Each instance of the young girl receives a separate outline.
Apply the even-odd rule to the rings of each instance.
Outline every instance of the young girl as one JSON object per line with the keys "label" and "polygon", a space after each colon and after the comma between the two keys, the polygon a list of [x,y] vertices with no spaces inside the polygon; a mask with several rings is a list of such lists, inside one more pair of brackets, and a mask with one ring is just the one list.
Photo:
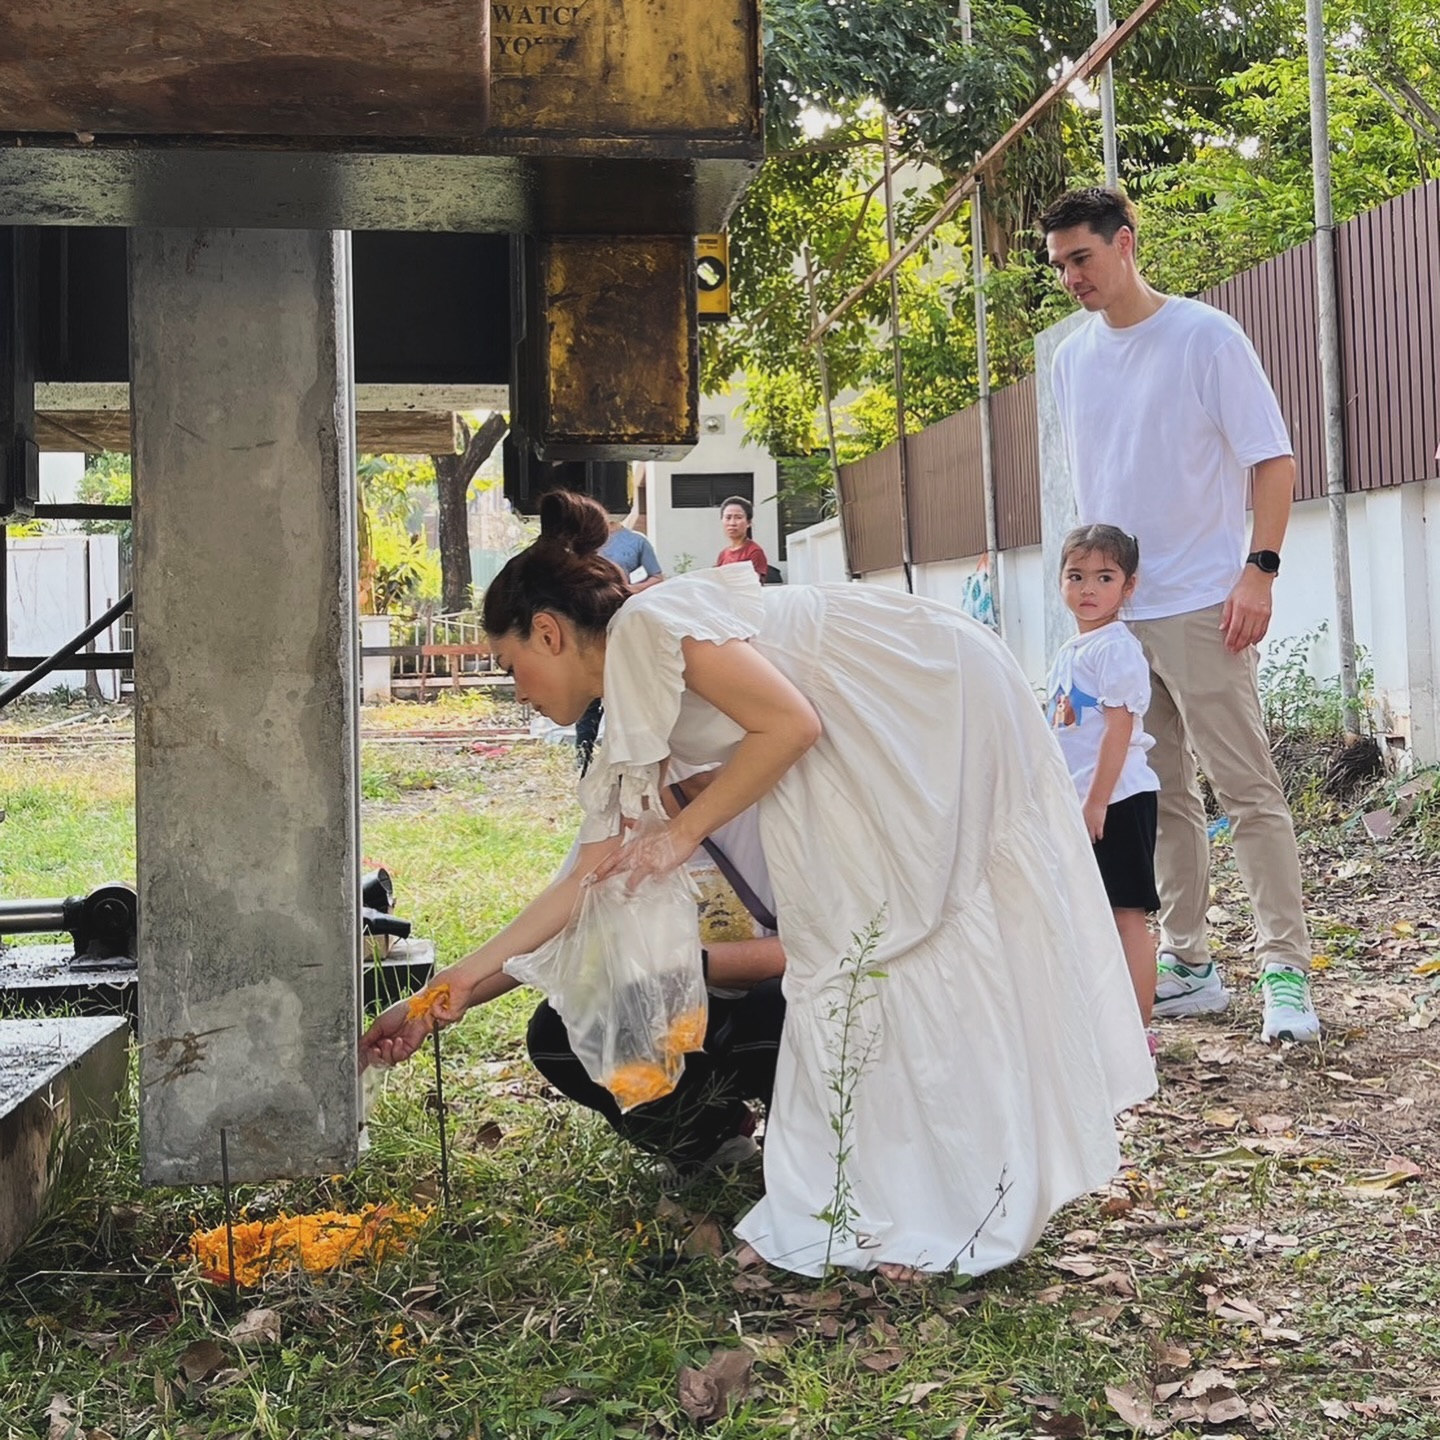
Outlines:
{"label": "young girl", "polygon": [[1151,695],[1149,668],[1139,643],[1118,615],[1134,590],[1139,561],[1138,541],[1115,526],[1095,525],[1072,530],[1063,544],[1060,579],[1062,597],[1076,619],[1079,632],[1057,652],[1047,683],[1048,715],[1080,797],[1084,817],[1119,932],[1143,1022],[1149,1026],[1156,985],[1156,948],[1146,917],[1160,908],[1154,874],[1158,779],[1145,757],[1154,742],[1142,725]]}

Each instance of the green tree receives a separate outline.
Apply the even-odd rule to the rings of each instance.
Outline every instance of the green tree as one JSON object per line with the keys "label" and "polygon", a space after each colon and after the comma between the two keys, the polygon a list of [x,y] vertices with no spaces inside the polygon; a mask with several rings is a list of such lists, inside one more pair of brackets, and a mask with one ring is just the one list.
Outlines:
{"label": "green tree", "polygon": [[[76,493],[79,504],[130,505],[132,500],[132,472],[130,454],[122,452],[104,452],[88,456]],[[130,520],[90,520],[81,522],[82,531],[89,534],[114,534],[120,537],[122,549],[129,549],[134,526]]]}
{"label": "green tree", "polygon": [[[826,311],[884,258],[883,208],[878,199],[880,114],[889,113],[902,157],[934,168],[934,184],[914,184],[899,205],[902,240],[971,161],[1095,34],[1091,0],[1021,0],[1020,5],[975,5],[976,48],[959,45],[955,9],[918,0],[771,0],[766,9],[772,158],[731,222],[735,321],[706,335],[706,381],[712,386],[739,372],[748,383],[747,432],[780,454],[806,454],[818,448],[818,385],[801,248],[809,245],[820,310]],[[1193,294],[1310,236],[1312,210],[1303,12],[1296,0],[1243,0],[1219,10],[1198,0],[1169,0],[1117,58],[1117,105],[1123,180],[1141,209],[1143,263],[1157,286]],[[1440,172],[1440,33],[1428,0],[1332,0],[1330,65],[1336,211],[1342,220]],[[1098,110],[1072,98],[1059,103],[987,178],[985,239],[991,382],[1004,385],[1032,368],[1032,336],[1072,307],[1048,274],[1033,221],[1063,187],[1101,182]],[[977,391],[968,228],[953,223],[899,273],[908,424],[923,424],[970,403]],[[841,457],[883,445],[896,431],[885,290],[877,286],[826,337],[832,392],[851,391],[841,415]],[[816,114],[830,126],[816,137]]]}
{"label": "green tree", "polygon": [[460,449],[448,454],[431,454],[430,459],[436,482],[438,509],[438,534],[442,580],[441,608],[446,614],[468,609],[471,603],[472,575],[469,541],[468,504],[473,483],[481,467],[504,437],[509,427],[507,416],[502,412],[493,412],[478,426],[471,428],[471,417],[460,416]]}

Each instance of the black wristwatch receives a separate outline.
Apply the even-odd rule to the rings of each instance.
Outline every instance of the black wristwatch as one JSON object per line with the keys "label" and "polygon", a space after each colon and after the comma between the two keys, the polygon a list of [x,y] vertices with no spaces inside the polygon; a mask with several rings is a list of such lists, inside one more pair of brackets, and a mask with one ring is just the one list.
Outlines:
{"label": "black wristwatch", "polygon": [[1246,558],[1246,564],[1254,564],[1263,574],[1274,575],[1279,573],[1281,562],[1281,556],[1277,551],[1261,549],[1250,553]]}

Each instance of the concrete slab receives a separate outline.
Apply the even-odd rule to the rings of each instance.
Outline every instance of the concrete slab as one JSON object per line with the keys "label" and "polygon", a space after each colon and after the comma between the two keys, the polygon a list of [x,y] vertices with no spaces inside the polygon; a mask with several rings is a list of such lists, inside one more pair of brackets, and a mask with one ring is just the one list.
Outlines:
{"label": "concrete slab", "polygon": [[14,1253],[42,1213],[58,1177],[65,1168],[81,1164],[92,1154],[100,1123],[116,1118],[126,1077],[128,1028],[124,1019],[70,1017],[0,1021],[0,1263]]}
{"label": "concrete slab", "polygon": [[73,943],[0,946],[0,1015],[9,1012],[29,1013],[63,1006],[67,1014],[100,1015],[124,1015],[133,1021],[136,1013],[136,963],[125,959],[75,961]]}

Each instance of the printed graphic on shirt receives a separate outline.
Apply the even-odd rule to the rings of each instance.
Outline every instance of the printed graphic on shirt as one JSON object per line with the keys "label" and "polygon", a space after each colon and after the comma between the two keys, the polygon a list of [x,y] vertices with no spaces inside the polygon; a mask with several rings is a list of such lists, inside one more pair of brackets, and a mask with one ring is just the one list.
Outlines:
{"label": "printed graphic on shirt", "polygon": [[727,941],[749,941],[763,937],[766,933],[750,913],[734,890],[705,852],[701,850],[687,868],[700,893],[699,906],[699,923],[701,942],[706,945]]}
{"label": "printed graphic on shirt", "polygon": [[1052,728],[1059,730],[1081,725],[1087,710],[1100,710],[1099,698],[1090,695],[1072,683],[1068,690],[1062,687],[1056,689],[1047,708],[1047,718]]}

